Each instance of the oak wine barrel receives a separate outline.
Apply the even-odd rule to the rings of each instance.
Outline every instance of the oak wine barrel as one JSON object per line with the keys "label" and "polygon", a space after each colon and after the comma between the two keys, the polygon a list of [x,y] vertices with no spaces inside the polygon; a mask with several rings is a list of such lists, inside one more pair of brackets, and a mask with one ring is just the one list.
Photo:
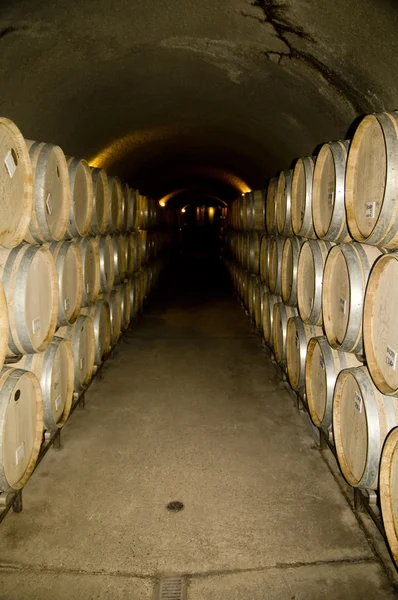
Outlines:
{"label": "oak wine barrel", "polygon": [[354,243],[337,245],[330,250],[324,268],[322,298],[323,321],[326,335],[331,346],[342,351],[362,354],[363,350],[362,320],[364,297],[367,283],[371,268],[377,259],[382,255],[382,251],[375,247],[353,242]]}
{"label": "oak wine barrel", "polygon": [[322,325],[322,289],[324,266],[329,251],[333,244],[322,240],[308,240],[302,245],[299,256],[297,282],[297,293],[298,307],[301,319],[306,323],[316,325]]}
{"label": "oak wine barrel", "polygon": [[337,378],[334,395],[333,406],[333,429],[337,458],[342,472],[348,483],[354,487],[370,489],[377,489],[382,448],[389,432],[398,425],[398,404],[395,398],[383,395],[375,386],[366,367],[358,367],[342,371]]}
{"label": "oak wine barrel", "polygon": [[93,186],[91,170],[87,162],[78,158],[68,157],[67,159],[70,187],[70,206],[67,233],[69,237],[84,236],[88,233],[91,225],[93,209]]}
{"label": "oak wine barrel", "polygon": [[81,251],[77,243],[73,241],[61,241],[59,242],[53,242],[48,248],[55,262],[58,278],[58,307],[57,326],[63,326],[73,323],[76,319],[80,311],[82,305],[83,293],[83,265]]}
{"label": "oak wine barrel", "polygon": [[122,316],[122,320],[121,325],[122,331],[126,330],[129,326],[131,317],[131,281],[126,281],[120,285],[121,309]]}
{"label": "oak wine barrel", "polygon": [[247,234],[247,248],[246,265],[249,271],[257,275],[259,273],[260,259],[260,236],[257,231],[253,231]]}
{"label": "oak wine barrel", "polygon": [[269,181],[267,189],[266,198],[266,229],[269,235],[277,235],[276,212],[277,191],[278,185],[278,178],[274,177]]}
{"label": "oak wine barrel", "polygon": [[100,261],[99,243],[96,237],[85,237],[78,240],[78,245],[80,249],[82,258],[83,294],[83,298],[82,305],[85,306],[95,303],[100,293],[101,284]]}
{"label": "oak wine barrel", "polygon": [[303,238],[294,237],[285,238],[282,251],[281,270],[281,293],[283,301],[286,305],[297,306],[298,299],[297,296],[297,283],[298,263],[299,255],[301,247],[304,242]]}
{"label": "oak wine barrel", "polygon": [[310,340],[307,349],[307,355],[305,371],[307,403],[311,418],[314,424],[318,427],[328,429],[332,423],[333,394],[337,377],[342,370],[352,367],[358,367],[363,365],[354,354],[346,353],[335,350],[329,344],[326,337],[321,334]]}
{"label": "oak wine barrel", "polygon": [[115,277],[114,256],[114,252],[112,238],[110,235],[105,235],[98,238],[99,259],[100,271],[100,287],[102,293],[108,293],[113,288]]}
{"label": "oak wine barrel", "polygon": [[56,327],[58,311],[58,281],[55,263],[48,249],[42,246],[32,246],[25,243],[11,250],[0,248],[0,275],[7,301],[9,322],[8,344],[7,355],[11,356],[44,351],[50,343]]}
{"label": "oak wine barrel", "polygon": [[109,191],[107,175],[105,169],[91,168],[93,191],[93,205],[91,225],[91,232],[95,235],[102,235],[106,233],[109,225],[110,205]]}
{"label": "oak wine barrel", "polygon": [[250,318],[254,323],[255,317],[256,297],[257,287],[259,279],[255,274],[251,273],[248,276],[248,299],[247,306]]}
{"label": "oak wine barrel", "polygon": [[268,280],[268,286],[271,294],[277,295],[281,295],[282,281],[282,257],[284,241],[284,238],[278,236],[274,236],[270,239],[269,246]]}
{"label": "oak wine barrel", "polygon": [[42,396],[39,381],[33,373],[19,369],[3,368],[0,372],[0,490],[5,491],[21,489],[27,482],[35,467],[41,446],[43,431],[43,413]]}
{"label": "oak wine barrel", "polygon": [[91,317],[93,321],[95,345],[95,350],[94,359],[95,365],[100,366],[110,351],[111,347],[111,318],[109,304],[104,300],[99,300],[96,304],[82,309],[82,314]]}
{"label": "oak wine barrel", "polygon": [[28,230],[32,214],[34,198],[33,185],[33,174],[28,150],[24,139],[18,128],[10,119],[0,118],[0,155],[3,166],[0,172],[0,244],[7,248],[14,248],[22,242]]}
{"label": "oak wine barrel", "polygon": [[314,166],[314,157],[303,157],[298,159],[293,171],[292,184],[292,228],[295,235],[306,238],[316,239],[312,216],[312,193]]}
{"label": "oak wine barrel", "polygon": [[119,284],[125,280],[127,270],[126,251],[126,240],[124,235],[118,234],[114,234],[112,237],[113,252],[114,270],[114,283]]}
{"label": "oak wine barrel", "polygon": [[256,329],[261,332],[263,324],[263,306],[264,294],[266,290],[265,286],[259,281],[258,281],[256,285],[254,305],[254,321]]}
{"label": "oak wine barrel", "polygon": [[350,241],[351,237],[347,227],[345,207],[345,177],[347,154],[350,141],[339,141],[327,143],[323,145],[317,157],[314,172],[312,196],[312,213],[315,232],[319,238],[340,243]]}
{"label": "oak wine barrel", "polygon": [[273,295],[268,292],[265,292],[263,298],[263,335],[265,343],[272,349],[273,343],[273,322],[274,308],[275,304],[280,302],[281,300],[280,296]]}
{"label": "oak wine barrel", "polygon": [[348,224],[352,235],[357,241],[392,249],[398,248],[398,176],[396,166],[398,162],[398,111],[367,115],[361,122],[356,130],[350,147],[347,164],[346,181],[346,207]]}
{"label": "oak wine barrel", "polygon": [[382,455],[380,467],[380,499],[383,522],[388,543],[393,557],[398,567],[398,481],[397,477],[398,469],[398,428],[394,428],[389,434],[384,445]]}
{"label": "oak wine barrel", "polygon": [[280,173],[278,180],[276,206],[276,221],[278,234],[282,236],[288,236],[292,234],[292,220],[291,203],[292,181],[292,170],[285,170]]}
{"label": "oak wine barrel", "polygon": [[137,212],[137,207],[136,190],[131,188],[128,184],[124,184],[123,189],[124,196],[125,200],[124,221],[124,227],[125,231],[129,232],[134,230],[136,226]]}
{"label": "oak wine barrel", "polygon": [[95,342],[94,327],[92,318],[88,316],[80,315],[77,319],[74,324],[60,328],[57,332],[57,336],[68,339],[71,343],[73,355],[74,367],[74,388],[76,392],[80,392],[88,386],[92,378],[94,368]]}
{"label": "oak wine barrel", "polygon": [[74,368],[72,348],[69,340],[55,336],[45,352],[25,355],[20,361],[13,366],[33,373],[39,379],[42,395],[44,423],[44,428],[50,431],[54,431],[64,425],[69,416],[72,405],[74,385]]}
{"label": "oak wine barrel", "polygon": [[292,317],[296,317],[298,314],[297,308],[286,306],[281,302],[278,303],[275,303],[273,310],[273,350],[277,363],[284,369],[286,366],[286,348],[287,328],[288,320]]}
{"label": "oak wine barrel", "polygon": [[70,195],[68,169],[64,153],[61,148],[53,144],[41,143],[30,140],[25,140],[28,148],[32,167],[34,184],[34,200],[32,214],[29,229],[24,238],[27,242],[34,244],[61,240],[65,236],[70,208]]}
{"label": "oak wine barrel", "polygon": [[120,286],[113,289],[105,295],[104,295],[103,299],[108,303],[110,311],[111,331],[111,347],[113,348],[116,344],[121,336],[123,315],[122,314],[122,303]]}
{"label": "oak wine barrel", "polygon": [[260,248],[259,269],[259,273],[261,281],[268,287],[268,275],[269,261],[270,237],[266,233],[262,235],[260,242]]}
{"label": "oak wine barrel", "polygon": [[366,291],[364,307],[363,326],[364,345],[366,361],[373,380],[383,394],[398,396],[398,366],[397,362],[398,352],[398,314],[396,301],[398,290],[398,255],[394,253],[381,256],[374,265],[368,280]]}
{"label": "oak wine barrel", "polygon": [[300,316],[289,318],[287,326],[286,343],[286,357],[288,378],[292,389],[302,395],[305,391],[305,369],[307,354],[307,347],[311,338],[322,335],[322,328],[316,326],[303,323]]}
{"label": "oak wine barrel", "polygon": [[119,177],[108,177],[109,195],[110,201],[109,224],[109,231],[112,233],[121,231],[123,222],[123,196],[122,187]]}

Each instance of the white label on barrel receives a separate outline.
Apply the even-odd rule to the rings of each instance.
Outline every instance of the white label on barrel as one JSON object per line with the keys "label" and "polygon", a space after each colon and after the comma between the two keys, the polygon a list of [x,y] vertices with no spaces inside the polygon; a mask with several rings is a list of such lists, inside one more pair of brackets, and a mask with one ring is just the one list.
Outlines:
{"label": "white label on barrel", "polygon": [[366,218],[368,218],[373,219],[375,215],[375,202],[369,202],[365,203],[365,214]]}
{"label": "white label on barrel", "polygon": [[82,370],[84,366],[84,357],[80,358],[80,369]]}
{"label": "white label on barrel", "polygon": [[24,457],[25,451],[25,447],[24,442],[17,448],[16,453],[16,465],[19,465],[22,461]]}
{"label": "white label on barrel", "polygon": [[386,351],[386,355],[385,360],[386,364],[394,370],[396,369],[396,360],[397,354],[395,350],[394,350],[389,346],[387,346]]}
{"label": "white label on barrel", "polygon": [[69,298],[65,298],[64,301],[64,309],[66,312],[69,308],[70,302]]}
{"label": "white label on barrel", "polygon": [[51,195],[50,191],[47,195],[46,202],[47,211],[50,216],[52,213]]}
{"label": "white label on barrel", "polygon": [[343,316],[346,312],[346,300],[344,298],[340,298],[340,310],[343,314]]}
{"label": "white label on barrel", "polygon": [[322,369],[323,371],[325,367],[324,358],[322,354],[320,356],[320,366]]}
{"label": "white label on barrel", "polygon": [[6,167],[10,178],[12,178],[15,173],[17,166],[15,162],[13,154],[11,150],[7,153],[7,154],[4,161]]}
{"label": "white label on barrel", "polygon": [[54,405],[55,403],[55,410],[58,411],[61,404],[61,396],[58,396],[55,400]]}
{"label": "white label on barrel", "polygon": [[356,392],[354,392],[354,405],[357,411],[362,412],[362,405],[363,401],[361,396]]}
{"label": "white label on barrel", "polygon": [[40,317],[36,317],[36,318],[32,320],[32,330],[33,334],[35,334],[40,331],[41,327],[41,322]]}

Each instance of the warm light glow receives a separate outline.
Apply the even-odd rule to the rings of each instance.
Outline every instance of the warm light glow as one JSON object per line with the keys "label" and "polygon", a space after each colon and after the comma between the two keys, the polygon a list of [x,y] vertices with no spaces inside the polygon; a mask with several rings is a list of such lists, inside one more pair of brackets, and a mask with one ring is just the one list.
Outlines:
{"label": "warm light glow", "polygon": [[209,221],[211,224],[214,220],[215,210],[215,208],[211,206],[209,207],[208,208]]}
{"label": "warm light glow", "polygon": [[161,207],[165,207],[166,205],[165,201],[161,200],[160,202],[159,200],[159,204]]}
{"label": "warm light glow", "polygon": [[183,207],[181,210],[182,213],[185,213],[186,211],[185,207],[184,209]]}

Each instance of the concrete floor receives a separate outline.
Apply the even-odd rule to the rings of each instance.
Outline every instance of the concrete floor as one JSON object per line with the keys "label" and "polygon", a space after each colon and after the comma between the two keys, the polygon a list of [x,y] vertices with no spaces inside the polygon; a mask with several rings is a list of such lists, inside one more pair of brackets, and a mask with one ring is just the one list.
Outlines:
{"label": "concrete floor", "polygon": [[[186,574],[189,600],[286,600],[392,598],[396,596],[346,501],[285,392],[241,308],[231,292],[222,288],[219,275],[202,271],[195,276],[177,274],[155,295],[148,309],[119,346],[116,358],[106,362],[103,379],[95,381],[87,394],[87,409],[74,412],[63,433],[63,450],[48,453],[24,491],[24,512],[9,515],[1,526],[0,593],[1,600],[153,599],[158,579],[165,574]],[[181,500],[186,507],[179,513],[170,513],[165,506],[172,500]]]}

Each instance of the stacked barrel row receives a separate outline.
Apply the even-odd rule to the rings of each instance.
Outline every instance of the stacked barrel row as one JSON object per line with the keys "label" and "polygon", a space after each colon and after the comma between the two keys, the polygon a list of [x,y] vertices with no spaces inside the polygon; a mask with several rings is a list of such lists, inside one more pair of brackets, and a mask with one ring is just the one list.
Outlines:
{"label": "stacked barrel row", "polygon": [[[56,145],[25,140],[14,123],[6,119],[0,119],[0,230],[0,490],[22,488],[33,471],[42,444],[44,431],[54,432],[66,423],[74,397],[86,389],[94,374],[142,306],[145,298],[156,282],[163,264],[163,253],[168,242],[167,232],[155,229],[160,217],[154,202],[114,177],[109,177],[104,170],[90,168],[85,160],[65,156],[61,148]],[[12,360],[12,368],[3,365]]]}
{"label": "stacked barrel row", "polygon": [[228,267],[240,297],[293,388],[307,405],[312,421],[323,430],[334,447],[342,473],[351,486],[378,491],[385,529],[394,560],[398,561],[398,316],[396,308],[398,287],[398,112],[368,115],[362,120],[352,139],[324,144],[318,155],[298,159],[293,170],[285,170],[269,182],[266,193],[264,226],[253,227],[253,218],[248,218],[248,202],[242,197],[233,204],[229,224],[239,231],[228,231],[227,242],[236,261],[228,260]]}

